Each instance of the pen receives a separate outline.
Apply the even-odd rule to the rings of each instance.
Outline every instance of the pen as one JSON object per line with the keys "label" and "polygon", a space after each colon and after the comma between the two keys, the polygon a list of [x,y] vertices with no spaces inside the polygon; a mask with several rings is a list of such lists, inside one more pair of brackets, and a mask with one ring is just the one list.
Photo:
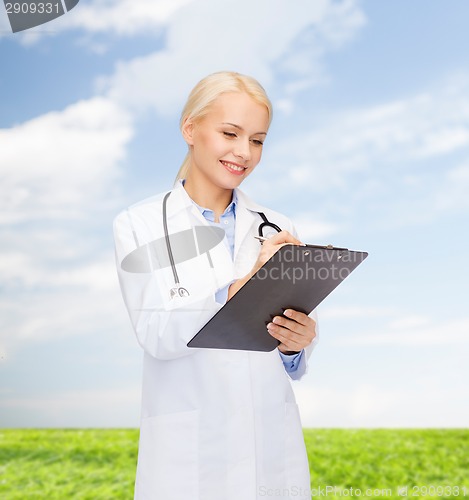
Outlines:
{"label": "pen", "polygon": [[[261,243],[269,239],[269,238],[258,236],[254,236],[254,238],[258,239]],[[302,243],[304,244],[298,245],[301,246],[306,246],[306,244]]]}
{"label": "pen", "polygon": [[[306,244],[304,243],[298,246],[306,246],[312,248],[325,249],[329,250],[344,251],[348,251],[348,249],[347,248],[335,247],[334,246],[330,244],[326,245],[318,245]],[[255,238],[262,242],[268,240],[269,238],[258,236],[254,236],[254,239]]]}

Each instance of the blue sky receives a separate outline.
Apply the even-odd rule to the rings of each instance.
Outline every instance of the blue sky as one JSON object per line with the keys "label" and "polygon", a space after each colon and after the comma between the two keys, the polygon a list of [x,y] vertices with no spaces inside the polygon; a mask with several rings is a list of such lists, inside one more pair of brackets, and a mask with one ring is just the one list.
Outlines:
{"label": "blue sky", "polygon": [[107,2],[82,0],[70,13],[47,24],[21,33],[10,34],[5,11],[0,7],[0,288],[0,426],[138,426],[142,356],[124,309],[115,274],[111,226],[114,215],[130,203],[169,188],[186,151],[178,129],[179,114],[188,93],[198,80],[212,71],[230,69],[253,75],[265,86],[275,106],[274,120],[265,144],[263,160],[242,188],[258,201],[292,217],[304,242],[335,244],[371,253],[366,262],[319,307],[320,341],[313,354],[308,374],[294,386],[305,427],[466,427],[469,423],[469,332],[467,248],[469,244],[469,37],[466,24],[469,8],[466,2],[322,0],[312,1],[116,0]]}

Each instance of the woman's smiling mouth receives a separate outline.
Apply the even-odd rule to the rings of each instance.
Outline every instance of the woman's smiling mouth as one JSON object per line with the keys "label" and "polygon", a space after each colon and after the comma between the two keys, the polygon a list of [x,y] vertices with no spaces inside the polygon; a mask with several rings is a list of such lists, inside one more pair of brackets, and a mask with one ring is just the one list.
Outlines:
{"label": "woman's smiling mouth", "polygon": [[236,175],[241,175],[246,169],[246,167],[229,162],[228,162],[221,160],[220,161],[227,170],[232,173]]}

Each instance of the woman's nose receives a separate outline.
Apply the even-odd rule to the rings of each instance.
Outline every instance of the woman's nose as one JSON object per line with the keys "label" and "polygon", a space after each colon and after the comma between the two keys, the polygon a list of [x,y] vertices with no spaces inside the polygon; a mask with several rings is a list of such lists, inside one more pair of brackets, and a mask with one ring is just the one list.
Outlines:
{"label": "woman's nose", "polygon": [[251,158],[251,151],[250,144],[249,140],[244,140],[237,142],[235,151],[234,152],[235,156],[242,158],[246,161],[249,161]]}

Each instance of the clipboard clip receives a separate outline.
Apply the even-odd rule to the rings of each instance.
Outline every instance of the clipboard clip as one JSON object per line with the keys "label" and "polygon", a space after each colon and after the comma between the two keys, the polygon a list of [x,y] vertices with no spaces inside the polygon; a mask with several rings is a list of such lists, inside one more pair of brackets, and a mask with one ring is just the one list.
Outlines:
{"label": "clipboard clip", "polygon": [[339,253],[337,257],[338,260],[341,260],[342,256],[341,252],[348,251],[348,248],[340,247],[335,247],[331,244],[325,245],[318,245],[308,244],[304,247],[309,248],[313,248],[330,250],[334,250],[339,251]]}
{"label": "clipboard clip", "polygon": [[348,248],[339,247],[335,247],[331,244],[325,245],[319,245],[307,244],[306,247],[323,249],[332,250],[344,251],[348,251]]}

